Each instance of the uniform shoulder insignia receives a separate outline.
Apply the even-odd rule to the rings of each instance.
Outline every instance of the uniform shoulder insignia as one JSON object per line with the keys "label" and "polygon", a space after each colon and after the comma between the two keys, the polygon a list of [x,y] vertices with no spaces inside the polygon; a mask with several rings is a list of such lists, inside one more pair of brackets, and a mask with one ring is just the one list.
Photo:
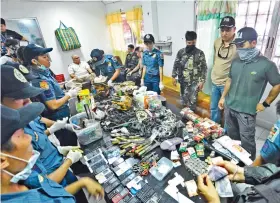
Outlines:
{"label": "uniform shoulder insignia", "polygon": [[40,88],[47,90],[49,89],[49,85],[48,85],[47,81],[41,81],[40,84]]}
{"label": "uniform shoulder insignia", "polygon": [[29,72],[29,71],[25,66],[21,65],[19,65],[19,70],[25,74],[28,74]]}
{"label": "uniform shoulder insignia", "polygon": [[14,74],[15,78],[24,83],[28,81],[26,79],[19,70],[15,69],[14,70]]}
{"label": "uniform shoulder insignia", "polygon": [[38,175],[39,182],[42,183],[44,181],[44,177],[40,175]]}
{"label": "uniform shoulder insignia", "polygon": [[267,139],[272,142],[274,142],[277,137],[278,136],[280,132],[279,131],[279,126],[278,128],[275,124],[274,126],[270,132],[270,133]]}

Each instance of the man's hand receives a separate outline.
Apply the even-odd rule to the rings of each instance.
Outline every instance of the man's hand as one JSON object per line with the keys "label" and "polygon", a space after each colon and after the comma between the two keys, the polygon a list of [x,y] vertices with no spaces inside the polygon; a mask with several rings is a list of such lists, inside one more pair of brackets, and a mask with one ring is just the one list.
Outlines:
{"label": "man's hand", "polygon": [[82,154],[80,150],[77,150],[73,151],[75,150],[70,150],[68,154],[67,155],[66,159],[70,159],[72,163],[73,164],[77,162],[82,158]]}
{"label": "man's hand", "polygon": [[204,82],[199,82],[198,86],[198,90],[201,91],[202,90],[204,86]]}
{"label": "man's hand", "polygon": [[61,120],[56,121],[50,128],[48,128],[49,133],[52,134],[57,131],[62,129],[65,128],[66,122],[67,124],[68,117],[66,117]]}
{"label": "man's hand", "polygon": [[109,80],[107,84],[109,87],[113,86],[113,84],[112,80]]}
{"label": "man's hand", "polygon": [[219,109],[222,109],[220,110],[224,109],[224,105],[225,99],[222,97],[219,101],[218,105]]}
{"label": "man's hand", "polygon": [[198,176],[198,183],[197,181],[198,187],[198,192],[205,198],[208,203],[219,203],[220,201],[219,195],[218,194],[212,182],[207,174],[203,174],[203,175]]}
{"label": "man's hand", "polygon": [[104,190],[100,184],[90,178],[86,177],[88,178],[83,178],[84,183],[84,187],[86,187],[86,188],[89,193],[90,194],[94,196],[95,196],[96,199],[100,199],[99,200],[104,198]]}
{"label": "man's hand", "polygon": [[258,103],[256,109],[256,113],[261,112],[265,110],[265,108],[262,103]]}
{"label": "man's hand", "polygon": [[127,73],[127,76],[131,76],[132,75],[132,71],[131,71]]}
{"label": "man's hand", "polygon": [[162,91],[164,88],[164,86],[162,82],[160,82],[159,85],[159,89]]}
{"label": "man's hand", "polygon": [[175,87],[177,85],[177,81],[176,78],[172,78],[172,83]]}
{"label": "man's hand", "polygon": [[69,90],[66,94],[67,95],[72,98],[72,97],[76,97],[78,94],[78,92],[82,89],[77,87],[75,88],[73,88]]}
{"label": "man's hand", "polygon": [[58,149],[59,153],[65,156],[69,153],[69,151],[73,149],[73,150],[81,148],[78,146],[57,146],[57,151]]}
{"label": "man's hand", "polygon": [[215,164],[215,165],[225,168],[228,172],[229,173],[228,176],[229,180],[237,182],[244,182],[245,180],[244,172],[244,168],[242,168],[228,161],[222,161]]}

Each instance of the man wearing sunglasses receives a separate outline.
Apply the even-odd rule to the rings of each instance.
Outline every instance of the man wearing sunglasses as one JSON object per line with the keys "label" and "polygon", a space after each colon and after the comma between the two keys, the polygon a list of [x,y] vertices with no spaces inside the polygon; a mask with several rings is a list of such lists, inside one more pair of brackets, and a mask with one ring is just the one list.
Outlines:
{"label": "man wearing sunglasses", "polygon": [[221,20],[220,27],[220,33],[221,37],[217,39],[214,44],[214,62],[211,74],[212,86],[211,103],[210,107],[211,111],[211,119],[219,124],[221,121],[221,112],[218,107],[218,103],[220,99],[223,92],[226,81],[228,77],[229,69],[232,61],[236,56],[236,46],[232,42],[235,36],[235,30],[236,32],[235,23],[235,19],[230,16],[226,16]]}
{"label": "man wearing sunglasses", "polygon": [[[226,82],[225,88],[219,103],[219,108],[223,109],[225,103],[225,118],[228,134],[233,140],[241,140],[241,146],[251,154],[251,159],[254,160],[256,153],[255,133],[256,115],[257,113],[265,110],[265,108],[270,106],[270,105],[278,95],[280,91],[280,75],[276,65],[271,61],[262,55],[258,49],[256,48],[258,35],[254,28],[246,27],[239,30],[234,41],[236,45],[239,58],[234,59],[230,68],[229,78]],[[269,93],[265,100],[261,101],[260,102],[268,81],[273,87]]]}

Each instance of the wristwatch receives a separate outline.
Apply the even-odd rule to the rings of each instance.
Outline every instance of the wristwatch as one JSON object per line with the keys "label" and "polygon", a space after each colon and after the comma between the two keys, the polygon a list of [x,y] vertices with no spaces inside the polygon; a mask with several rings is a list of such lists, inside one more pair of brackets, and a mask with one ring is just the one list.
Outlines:
{"label": "wristwatch", "polygon": [[270,107],[270,105],[265,101],[262,103],[264,107]]}

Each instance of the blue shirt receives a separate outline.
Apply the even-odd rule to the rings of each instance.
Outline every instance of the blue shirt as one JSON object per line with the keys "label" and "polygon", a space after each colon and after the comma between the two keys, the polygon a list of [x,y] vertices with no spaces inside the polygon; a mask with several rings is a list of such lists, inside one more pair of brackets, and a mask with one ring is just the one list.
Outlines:
{"label": "blue shirt", "polygon": [[280,160],[280,120],[278,120],[276,124],[275,124],[262,148],[260,154],[266,163],[271,163],[278,164],[278,163]]}
{"label": "blue shirt", "polygon": [[44,176],[40,175],[35,171],[32,171],[32,172],[28,179],[32,180],[32,184],[29,184],[27,180],[24,184],[25,185],[29,188],[29,190],[21,192],[12,193],[6,194],[1,194],[1,201],[7,203],[16,203],[20,202],[27,203],[42,203],[40,202],[49,203],[75,203],[75,197],[64,190],[63,186],[62,186],[58,184]]}
{"label": "blue shirt", "polygon": [[[117,69],[121,68],[121,67],[117,60],[111,55],[105,55],[103,59],[99,61],[98,61],[94,64],[95,68],[95,72],[97,76],[101,75],[106,76],[108,76],[108,80],[112,77]],[[118,79],[117,77],[116,81]]]}
{"label": "blue shirt", "polygon": [[44,124],[40,122],[41,117],[37,117],[35,120],[30,122],[24,129],[25,133],[28,134],[32,136],[32,144],[33,148],[39,152],[40,152],[39,160],[42,162],[47,171],[47,174],[49,174],[56,170],[56,169],[60,167],[63,162],[63,156],[59,153],[57,149],[50,141],[44,131],[46,130],[45,126]]}
{"label": "blue shirt", "polygon": [[[159,75],[160,73],[159,68],[164,66],[164,61],[163,54],[159,50],[154,48],[152,51],[149,51],[147,50],[143,52],[143,58],[142,62],[145,67],[146,65],[146,74],[144,80],[149,80],[149,78],[154,77],[158,78],[159,81]],[[147,77],[148,75],[149,77]]]}
{"label": "blue shirt", "polygon": [[[45,90],[44,92],[36,97],[39,101],[45,104],[48,101],[53,100],[57,100],[62,98],[66,95],[65,94],[56,80],[51,74],[50,70],[49,69],[43,70],[39,68],[32,68],[32,73],[37,77],[31,81],[32,85],[35,87],[41,88]],[[52,120],[57,120],[62,119],[65,117],[69,117],[70,113],[68,102],[64,103],[59,109],[55,110],[51,110],[46,105],[46,109],[44,113],[43,112],[44,117],[48,118]]]}

